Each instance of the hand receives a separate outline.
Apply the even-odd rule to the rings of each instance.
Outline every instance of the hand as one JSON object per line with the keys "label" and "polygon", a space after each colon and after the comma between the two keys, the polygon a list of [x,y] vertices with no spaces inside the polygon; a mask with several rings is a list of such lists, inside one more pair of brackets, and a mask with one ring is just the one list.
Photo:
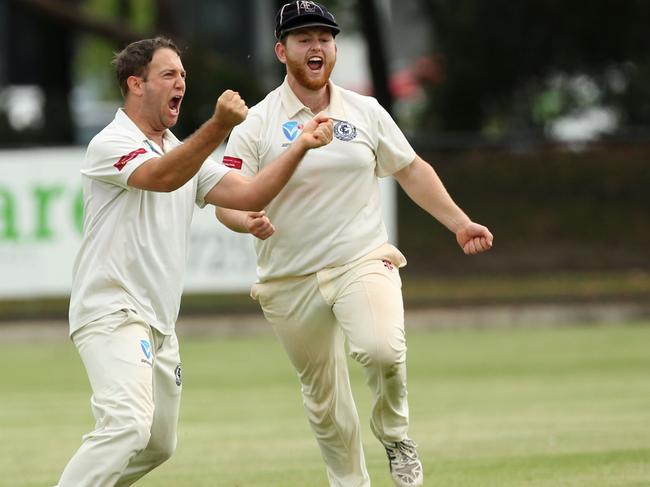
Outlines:
{"label": "hand", "polygon": [[300,138],[306,149],[311,149],[323,146],[331,142],[333,135],[333,123],[329,117],[321,113],[320,113],[304,125]]}
{"label": "hand", "polygon": [[486,227],[473,222],[469,222],[458,229],[456,233],[456,239],[466,255],[474,255],[489,250],[493,244],[493,236],[489,230]]}
{"label": "hand", "polygon": [[260,211],[258,212],[248,212],[245,219],[245,226],[248,232],[261,240],[265,240],[275,232],[275,226],[270,222],[269,218],[265,215],[265,211]]}
{"label": "hand", "polygon": [[217,123],[228,130],[229,130],[243,121],[247,117],[248,108],[238,92],[230,90],[225,90],[218,99],[215,108],[214,117]]}

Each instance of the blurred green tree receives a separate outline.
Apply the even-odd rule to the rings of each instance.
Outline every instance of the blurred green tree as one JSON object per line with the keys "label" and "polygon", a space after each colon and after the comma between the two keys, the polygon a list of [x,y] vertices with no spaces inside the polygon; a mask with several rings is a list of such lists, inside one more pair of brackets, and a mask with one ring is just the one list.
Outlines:
{"label": "blurred green tree", "polygon": [[575,83],[563,81],[586,75],[596,92],[591,102],[606,104],[619,111],[623,125],[650,125],[650,39],[647,22],[650,17],[650,3],[645,0],[628,0],[624,2],[612,0],[528,0],[522,3],[506,0],[420,0],[434,28],[434,51],[441,53],[444,81],[428,85],[428,104],[420,126],[445,131],[495,131],[539,128],[549,119],[579,108],[585,100],[575,89]]}

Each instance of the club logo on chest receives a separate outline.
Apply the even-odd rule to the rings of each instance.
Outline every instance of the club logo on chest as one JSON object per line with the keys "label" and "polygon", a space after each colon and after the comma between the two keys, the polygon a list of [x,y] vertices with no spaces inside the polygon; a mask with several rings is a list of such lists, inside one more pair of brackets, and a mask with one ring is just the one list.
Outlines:
{"label": "club logo on chest", "polygon": [[342,141],[348,141],[352,140],[356,137],[357,133],[356,127],[348,122],[344,121],[338,121],[334,126],[334,136],[338,139]]}

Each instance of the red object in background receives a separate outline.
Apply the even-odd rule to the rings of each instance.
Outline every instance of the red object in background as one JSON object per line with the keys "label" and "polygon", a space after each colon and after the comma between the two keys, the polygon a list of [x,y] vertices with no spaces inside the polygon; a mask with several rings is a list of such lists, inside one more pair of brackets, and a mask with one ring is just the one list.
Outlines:
{"label": "red object in background", "polygon": [[410,66],[393,74],[390,79],[390,91],[394,98],[398,99],[411,98],[418,95],[423,84],[439,84],[444,78],[443,68],[439,55],[416,58],[414,63]]}

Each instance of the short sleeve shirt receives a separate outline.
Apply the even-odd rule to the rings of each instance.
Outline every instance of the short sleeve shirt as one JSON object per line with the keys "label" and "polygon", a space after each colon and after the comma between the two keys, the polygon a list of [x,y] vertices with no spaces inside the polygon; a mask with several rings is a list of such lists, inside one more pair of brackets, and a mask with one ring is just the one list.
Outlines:
{"label": "short sleeve shirt", "polygon": [[[144,162],[162,156],[165,151],[145,136],[121,108],[112,122],[90,141],[81,170],[84,199],[84,234],[73,268],[73,280],[69,316],[71,333],[86,324],[114,311],[125,308],[134,310],[147,322],[164,334],[172,333],[178,314],[183,283],[190,228],[194,205],[204,207],[206,195],[229,170],[211,159],[206,160],[197,174],[182,187],[172,192],[153,192],[130,187],[128,183],[129,176]],[[169,131],[165,131],[163,145],[166,152],[182,143]]]}
{"label": "short sleeve shirt", "polygon": [[[308,151],[289,182],[267,207],[266,212],[276,229],[275,234],[266,240],[255,240],[258,259],[258,278],[263,281],[289,276],[307,275],[327,267],[341,265],[363,256],[386,242],[387,235],[381,212],[378,178],[391,175],[412,163],[416,155],[403,133],[376,99],[343,89],[329,82],[330,104],[326,112],[334,121],[334,139],[329,145]],[[296,98],[286,79],[284,83],[249,111],[247,119],[233,130],[225,151],[224,164],[232,168],[240,168],[245,175],[253,175],[277,158],[299,135],[303,126],[315,115]]]}

